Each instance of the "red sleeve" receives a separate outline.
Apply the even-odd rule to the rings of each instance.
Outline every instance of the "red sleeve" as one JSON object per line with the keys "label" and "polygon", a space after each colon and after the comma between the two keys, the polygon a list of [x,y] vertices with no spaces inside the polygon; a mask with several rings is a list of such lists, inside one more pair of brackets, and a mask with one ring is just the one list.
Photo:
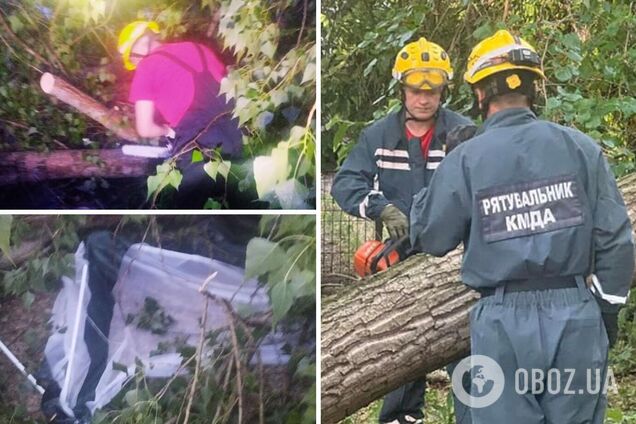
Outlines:
{"label": "red sleeve", "polygon": [[129,100],[132,104],[140,100],[150,100],[155,101],[156,99],[154,86],[153,69],[148,59],[144,59],[139,64],[135,72],[130,89]]}
{"label": "red sleeve", "polygon": [[217,81],[218,83],[225,77],[227,73],[225,65],[216,53],[212,50],[206,46],[203,46],[207,62],[207,65],[209,70]]}

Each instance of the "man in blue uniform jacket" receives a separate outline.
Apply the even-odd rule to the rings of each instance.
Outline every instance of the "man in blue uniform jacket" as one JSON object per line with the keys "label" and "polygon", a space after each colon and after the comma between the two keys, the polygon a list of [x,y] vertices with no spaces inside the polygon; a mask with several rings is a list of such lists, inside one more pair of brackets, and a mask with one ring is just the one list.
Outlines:
{"label": "man in blue uniform jacket", "polygon": [[[362,133],[359,140],[335,176],[331,194],[342,209],[351,215],[374,220],[380,220],[387,229],[392,239],[396,241],[408,235],[408,217],[413,196],[428,184],[433,174],[446,154],[445,142],[447,134],[455,127],[472,123],[469,119],[440,106],[444,90],[453,74],[449,56],[439,45],[421,38],[417,41],[408,44],[397,54],[392,76],[400,82],[403,93],[403,107],[398,112],[392,113],[368,127]],[[403,386],[386,396],[380,415],[380,422],[396,424],[409,423],[421,423],[423,416],[423,401],[426,383],[423,379]],[[408,246],[402,246],[400,254],[404,256],[410,254]],[[469,424],[459,415],[456,423]],[[463,409],[457,414],[467,416]]]}
{"label": "man in blue uniform jacket", "polygon": [[[533,47],[520,38],[502,30],[478,44],[472,51],[464,78],[472,87],[476,104],[486,120],[474,137],[460,145],[441,163],[428,187],[415,198],[411,211],[411,242],[415,249],[441,257],[464,242],[462,277],[464,283],[480,292],[482,297],[470,312],[471,354],[493,358],[502,369],[505,382],[501,396],[490,405],[471,409],[474,424],[602,423],[607,403],[605,393],[589,389],[596,384],[605,385],[608,350],[617,338],[617,311],[626,301],[634,269],[634,249],[631,224],[615,179],[597,143],[580,131],[537,119],[532,110],[536,79],[543,78],[539,57]],[[542,380],[544,388],[518,386],[515,377],[538,370],[549,376],[548,370],[555,370],[562,382],[560,390],[548,390],[547,377]]]}

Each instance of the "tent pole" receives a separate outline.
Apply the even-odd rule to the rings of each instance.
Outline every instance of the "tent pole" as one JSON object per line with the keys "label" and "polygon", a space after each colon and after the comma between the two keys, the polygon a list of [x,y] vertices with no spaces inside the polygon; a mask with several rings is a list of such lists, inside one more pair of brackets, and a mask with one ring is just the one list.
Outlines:
{"label": "tent pole", "polygon": [[37,382],[35,378],[30,374],[29,374],[24,366],[11,351],[0,339],[0,349],[7,357],[12,363],[28,380],[39,393],[43,395],[45,391]]}

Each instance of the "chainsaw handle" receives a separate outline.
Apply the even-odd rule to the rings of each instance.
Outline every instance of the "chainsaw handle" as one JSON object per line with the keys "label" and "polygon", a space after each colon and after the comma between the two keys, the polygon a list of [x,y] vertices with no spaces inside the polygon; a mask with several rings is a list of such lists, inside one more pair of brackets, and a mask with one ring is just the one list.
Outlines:
{"label": "chainsaw handle", "polygon": [[[407,240],[410,236],[406,235],[397,240],[390,239],[372,261],[370,265],[371,273],[374,274],[377,272],[377,266],[381,259],[387,260],[387,255],[398,247]],[[386,265],[389,265],[388,261]]]}

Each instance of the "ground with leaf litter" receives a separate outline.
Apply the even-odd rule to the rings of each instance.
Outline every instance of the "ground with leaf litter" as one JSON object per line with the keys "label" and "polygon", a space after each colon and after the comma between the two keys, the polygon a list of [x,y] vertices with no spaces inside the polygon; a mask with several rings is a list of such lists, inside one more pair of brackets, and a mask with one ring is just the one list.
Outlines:
{"label": "ground with leaf litter", "polygon": [[[46,341],[48,337],[47,324],[57,293],[52,292],[35,293],[35,299],[30,307],[26,308],[21,299],[13,298],[8,298],[0,300],[0,338],[27,369],[30,373],[35,374],[40,366]],[[26,415],[32,418],[41,418],[40,409],[40,395],[27,380],[8,359],[5,355],[0,354],[0,408],[4,409],[3,413],[11,413],[15,410],[19,410],[18,415]]]}

